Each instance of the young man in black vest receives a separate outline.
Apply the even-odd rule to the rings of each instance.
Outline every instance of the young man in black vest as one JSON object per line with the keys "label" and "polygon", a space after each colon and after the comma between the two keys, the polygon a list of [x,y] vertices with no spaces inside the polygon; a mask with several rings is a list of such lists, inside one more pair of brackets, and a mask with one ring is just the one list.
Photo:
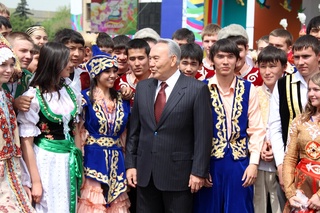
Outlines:
{"label": "young man in black vest", "polygon": [[319,71],[318,63],[320,59],[320,49],[319,42],[314,36],[306,35],[299,38],[294,44],[292,49],[293,50],[294,63],[299,72],[297,72],[279,79],[275,86],[271,99],[270,106],[269,126],[270,128],[270,138],[278,172],[280,185],[283,187],[282,172],[282,165],[287,141],[288,129],[292,120],[299,114],[300,114],[307,102],[307,93],[308,89],[307,84],[311,76]]}

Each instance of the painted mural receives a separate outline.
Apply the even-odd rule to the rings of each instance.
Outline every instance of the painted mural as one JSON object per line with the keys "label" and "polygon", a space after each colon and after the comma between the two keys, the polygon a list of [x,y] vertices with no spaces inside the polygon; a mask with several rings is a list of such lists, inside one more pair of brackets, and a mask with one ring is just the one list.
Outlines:
{"label": "painted mural", "polygon": [[138,0],[92,0],[91,7],[91,32],[105,32],[110,35],[121,34],[133,35],[136,31],[137,25],[137,10]]}
{"label": "painted mural", "polygon": [[202,41],[201,37],[201,33],[203,29],[204,25],[204,0],[187,0],[185,5],[184,3],[183,7],[184,5],[184,13],[185,19],[183,20],[182,27],[188,28],[189,30],[193,31],[195,35],[195,42],[201,45]]}

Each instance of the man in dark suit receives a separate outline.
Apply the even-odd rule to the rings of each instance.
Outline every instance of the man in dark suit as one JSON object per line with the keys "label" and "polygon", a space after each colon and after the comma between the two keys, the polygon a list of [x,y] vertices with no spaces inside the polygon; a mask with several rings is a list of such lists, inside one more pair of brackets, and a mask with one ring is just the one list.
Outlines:
{"label": "man in dark suit", "polygon": [[[132,187],[137,187],[137,212],[141,213],[148,212],[158,213],[167,212],[192,212],[193,198],[192,193],[197,192],[204,184],[205,178],[208,177],[212,132],[212,118],[210,106],[210,97],[208,88],[204,83],[185,76],[177,69],[180,57],[180,49],[177,43],[169,39],[162,39],[150,50],[150,67],[153,77],[138,83],[131,117],[126,149],[126,163],[128,184]],[[164,108],[159,110],[159,105],[164,105]],[[164,98],[164,103],[158,100]]]}

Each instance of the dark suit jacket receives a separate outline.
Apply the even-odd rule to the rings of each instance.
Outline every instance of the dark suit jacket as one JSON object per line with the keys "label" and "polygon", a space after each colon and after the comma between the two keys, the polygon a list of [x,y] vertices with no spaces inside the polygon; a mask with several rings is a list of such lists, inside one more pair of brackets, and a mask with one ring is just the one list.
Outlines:
{"label": "dark suit jacket", "polygon": [[152,175],[155,186],[160,190],[165,191],[179,191],[188,190],[188,186],[190,174],[202,177],[207,177],[209,169],[212,135],[212,120],[210,98],[208,87],[204,83],[181,74],[166,104],[159,122],[160,123],[156,124],[154,113],[154,106],[155,94],[158,80],[154,79],[149,79],[139,82],[136,89],[136,93],[130,121],[130,125],[126,148],[126,168],[136,168],[138,185],[142,187],[147,187],[152,173]]}

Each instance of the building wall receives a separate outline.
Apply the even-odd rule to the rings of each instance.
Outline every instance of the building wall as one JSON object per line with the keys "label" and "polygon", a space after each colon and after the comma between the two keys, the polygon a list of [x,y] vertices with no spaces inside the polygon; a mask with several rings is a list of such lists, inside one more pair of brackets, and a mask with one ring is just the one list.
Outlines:
{"label": "building wall", "polygon": [[[303,0],[296,0],[291,2],[290,4],[292,8],[291,13],[285,9],[279,4],[284,1],[274,0],[269,0],[265,3],[271,7],[268,9],[264,7],[262,9],[258,3],[255,4],[255,10],[254,33],[254,38],[253,36],[254,41],[265,35],[268,35],[272,30],[283,27],[279,23],[281,19],[286,18],[288,22],[287,30],[293,35],[295,41],[299,36],[299,32],[301,28],[300,22],[297,18],[297,11],[299,10]],[[254,43],[254,48],[256,48],[255,41]]]}

